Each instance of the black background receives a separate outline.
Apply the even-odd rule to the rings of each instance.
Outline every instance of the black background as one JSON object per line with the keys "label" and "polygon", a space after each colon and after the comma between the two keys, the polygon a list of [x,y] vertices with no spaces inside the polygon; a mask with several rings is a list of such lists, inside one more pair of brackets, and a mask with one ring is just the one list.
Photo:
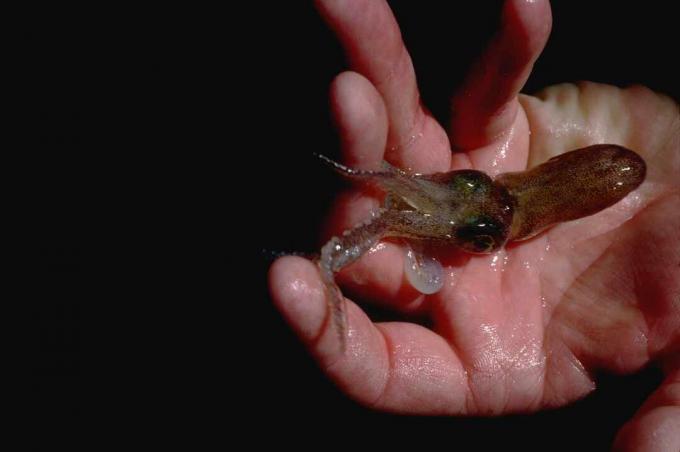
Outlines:
{"label": "black background", "polygon": [[[219,9],[136,9],[30,11],[21,17],[19,87],[26,113],[18,155],[26,160],[31,232],[36,275],[34,389],[37,417],[59,434],[41,440],[83,445],[87,431],[106,431],[94,443],[142,432],[150,443],[179,441],[232,443],[234,433],[245,434],[252,445],[270,439],[281,445],[361,444],[359,432],[379,444],[408,443],[463,449],[466,442],[483,451],[500,441],[506,448],[607,450],[615,433],[662,377],[654,368],[630,377],[601,376],[596,393],[568,407],[536,415],[481,419],[462,419],[397,416],[369,411],[348,400],[327,381],[271,306],[265,284],[271,251],[314,251],[318,246],[318,226],[340,184],[312,158],[312,151],[336,156],[338,144],[327,109],[328,86],[334,76],[347,68],[339,45],[308,2],[270,2],[247,10],[225,5]],[[678,98],[677,31],[671,6],[664,1],[626,2],[553,1],[553,33],[523,92],[566,81],[591,80],[623,86],[639,83]],[[445,123],[450,94],[497,27],[501,2],[392,2],[392,6],[413,59],[425,104]]]}

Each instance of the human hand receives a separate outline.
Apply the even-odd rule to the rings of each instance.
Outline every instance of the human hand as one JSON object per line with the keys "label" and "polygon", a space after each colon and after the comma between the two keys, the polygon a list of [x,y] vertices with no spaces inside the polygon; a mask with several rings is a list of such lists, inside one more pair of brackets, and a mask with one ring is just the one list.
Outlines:
{"label": "human hand", "polygon": [[[625,89],[593,84],[563,85],[548,88],[537,97],[517,96],[551,29],[548,2],[506,2],[502,30],[453,101],[454,113],[449,135],[420,105],[413,70],[392,15],[385,3],[373,1],[325,1],[317,4],[342,41],[355,71],[341,74],[332,85],[332,100],[341,133],[345,162],[355,167],[374,168],[383,158],[421,173],[473,167],[493,175],[541,163],[556,154],[595,143],[618,143],[639,152],[648,164],[647,182],[620,203],[596,215],[556,227],[530,241],[513,245],[491,256],[470,256],[448,251],[440,256],[448,273],[443,291],[428,297],[417,294],[404,282],[402,249],[387,241],[338,276],[342,286],[357,296],[406,314],[419,314],[431,318],[433,330],[411,323],[372,323],[356,305],[348,301],[347,353],[340,355],[315,265],[298,258],[282,258],[271,268],[270,281],[275,302],[329,375],[345,392],[363,404],[389,411],[436,414],[494,414],[532,411],[561,405],[582,397],[594,388],[593,371],[602,370],[630,374],[653,360],[664,360],[668,379],[621,433],[620,445],[657,438],[678,442],[680,407],[672,392],[680,383],[678,352],[680,313],[680,186],[680,128],[676,103],[640,87]],[[367,193],[355,191],[340,198],[331,221],[331,233],[337,233],[363,220],[379,201]]]}

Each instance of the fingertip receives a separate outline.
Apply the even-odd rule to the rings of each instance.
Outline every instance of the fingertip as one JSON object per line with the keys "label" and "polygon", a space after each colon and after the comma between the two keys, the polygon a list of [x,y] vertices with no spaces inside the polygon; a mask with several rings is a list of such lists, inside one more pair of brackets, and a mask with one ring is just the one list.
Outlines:
{"label": "fingertip", "polygon": [[519,105],[516,99],[528,78],[535,62],[546,44],[551,29],[552,17],[549,1],[545,0],[507,0],[503,6],[501,28],[469,74],[465,82],[452,102],[451,138],[456,147],[462,150],[480,149],[507,135],[518,117]]}
{"label": "fingertip", "polygon": [[612,450],[623,452],[628,451],[675,451],[680,450],[680,407],[663,406],[652,410],[641,417],[637,417],[627,423],[618,433]]}
{"label": "fingertip", "polygon": [[549,0],[509,0],[504,4],[502,17],[503,29],[504,33],[517,38],[522,42],[527,59],[532,60],[538,57],[546,43],[552,27],[552,14]]}
{"label": "fingertip", "polygon": [[336,14],[347,10],[351,0],[314,0],[314,4],[317,10],[322,13],[329,14],[335,13]]}
{"label": "fingertip", "polygon": [[364,122],[371,122],[382,121],[386,124],[386,111],[384,103],[379,93],[372,83],[365,76],[353,71],[344,71],[336,76],[331,85],[333,107],[339,109],[333,113],[342,113],[346,114],[336,119],[345,121],[341,125],[358,128],[361,127],[365,129],[370,126]]}
{"label": "fingertip", "polygon": [[330,101],[334,119],[340,136],[344,162],[348,165],[365,169],[376,169],[382,160],[387,139],[388,127],[388,119],[385,105],[381,96],[369,80],[360,74],[352,71],[347,71],[338,75],[332,82],[330,92]]}
{"label": "fingertip", "polygon": [[269,287],[275,305],[292,328],[304,342],[314,341],[321,332],[326,321],[327,313],[323,284],[320,279],[316,265],[307,259],[294,256],[286,256],[276,260],[272,265],[269,271]]}
{"label": "fingertip", "polygon": [[[298,257],[288,256],[276,260],[269,271],[269,284],[274,303],[305,345],[319,362],[322,368],[331,374],[332,378],[341,384],[359,374],[372,376],[374,368],[365,366],[365,356],[369,354],[371,363],[380,363],[383,353],[381,340],[371,321],[361,309],[349,300],[345,299],[348,325],[345,348],[343,350],[336,331],[329,320],[329,311],[327,307],[324,288],[315,264],[308,260]],[[368,389],[361,387],[359,393]],[[350,393],[356,389],[347,388]],[[363,380],[368,381],[368,377],[364,376]]]}

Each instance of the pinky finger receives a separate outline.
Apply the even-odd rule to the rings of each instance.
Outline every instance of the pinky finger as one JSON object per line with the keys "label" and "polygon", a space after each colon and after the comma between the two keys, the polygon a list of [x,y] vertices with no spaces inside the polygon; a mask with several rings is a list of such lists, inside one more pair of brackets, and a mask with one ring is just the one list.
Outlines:
{"label": "pinky finger", "polygon": [[270,292],[276,306],[304,344],[315,357],[323,369],[351,396],[360,401],[368,401],[377,399],[384,388],[389,364],[384,341],[379,331],[361,309],[349,300],[345,300],[348,329],[346,340],[346,349],[343,353],[338,337],[330,319],[323,286],[316,266],[308,260],[296,257],[283,257],[275,262],[270,270],[269,277]]}
{"label": "pinky finger", "polygon": [[323,287],[316,266],[310,261],[295,257],[284,257],[275,262],[269,273],[270,290],[275,304],[330,378],[349,396],[364,405],[388,411],[425,414],[458,414],[466,412],[470,393],[465,370],[461,362],[444,339],[431,331],[418,325],[398,322],[374,324],[358,306],[346,299],[348,329],[345,352],[341,349],[339,339],[329,320]]}

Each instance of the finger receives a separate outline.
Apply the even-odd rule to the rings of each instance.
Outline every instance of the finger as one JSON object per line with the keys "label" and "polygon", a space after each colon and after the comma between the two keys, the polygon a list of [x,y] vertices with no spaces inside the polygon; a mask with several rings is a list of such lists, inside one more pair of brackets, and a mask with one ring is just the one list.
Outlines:
{"label": "finger", "polygon": [[[382,161],[386,142],[388,125],[386,109],[381,96],[369,80],[355,72],[348,71],[339,75],[331,85],[330,96],[335,121],[339,132],[344,163],[352,167],[366,169],[378,169]],[[415,313],[423,310],[425,297],[410,286],[404,275],[404,251],[398,243],[383,242],[353,265],[348,266],[338,276],[338,282],[349,293],[382,306],[394,308],[402,312]],[[382,195],[360,187],[341,194],[336,202],[325,229],[324,238],[328,239],[334,235],[339,236],[345,231],[370,218],[372,213],[378,210]]]}
{"label": "finger", "polygon": [[652,451],[680,451],[680,368],[673,373],[669,376],[656,391],[652,394],[635,415],[618,433],[614,446],[615,451],[637,451],[641,452]]}
{"label": "finger", "polygon": [[[341,355],[341,347],[336,334],[332,331],[334,323],[330,321],[330,314],[326,301],[325,288],[320,278],[317,266],[308,260],[297,257],[289,256],[281,258],[274,262],[269,273],[269,288],[275,304],[292,328],[322,363],[331,363]],[[359,329],[362,333],[366,325],[364,320],[356,313],[354,308],[348,308],[348,316],[349,340],[354,336],[353,330]],[[370,342],[376,341],[369,337]]]}
{"label": "finger", "polygon": [[387,3],[383,0],[316,0],[317,8],[341,41],[353,70],[362,74],[374,85],[384,100],[389,120],[388,147],[388,160],[399,166],[419,172],[445,171],[450,166],[450,148],[446,134],[439,124],[422,108],[411,58],[403,43],[398,25]]}
{"label": "finger", "polygon": [[329,376],[346,393],[362,404],[390,411],[430,414],[447,414],[464,413],[468,394],[465,370],[446,342],[439,336],[420,326],[402,323],[373,324],[359,307],[347,300],[348,335],[345,353],[341,353],[337,335],[328,319],[329,315],[322,284],[315,265],[309,261],[295,257],[284,257],[275,262],[270,271],[269,280],[272,297],[277,307]]}
{"label": "finger", "polygon": [[350,167],[362,169],[379,169],[384,156],[388,130],[387,114],[384,103],[380,95],[370,82],[363,76],[355,72],[348,71],[338,75],[331,85],[330,96],[331,107],[340,138],[343,162]]}
{"label": "finger", "polygon": [[513,126],[518,110],[517,95],[525,83],[537,58],[545,45],[549,35],[552,23],[550,6],[548,0],[507,0],[504,5],[500,30],[473,68],[452,101],[451,141],[456,149],[469,150],[486,146],[509,132]]}
{"label": "finger", "polygon": [[532,126],[531,141],[532,145],[530,167],[540,163],[566,151],[598,143],[613,143],[622,145],[636,151],[649,163],[664,162],[663,165],[648,164],[647,180],[678,180],[676,175],[680,169],[680,155],[677,143],[673,144],[672,137],[677,137],[678,123],[678,106],[674,100],[638,85],[623,88],[592,82],[583,81],[576,84],[565,83],[548,87],[533,96],[520,95],[519,99]]}
{"label": "finger", "polygon": [[[362,301],[410,315],[421,315],[427,313],[430,307],[431,298],[417,291],[408,280],[405,270],[405,249],[399,240],[389,241],[383,240],[355,262],[342,269],[336,276],[336,280],[344,292]],[[371,194],[353,189],[340,194],[336,200],[322,235],[325,241],[334,236],[342,236],[343,232],[371,218],[372,213],[379,209],[379,200]]]}

